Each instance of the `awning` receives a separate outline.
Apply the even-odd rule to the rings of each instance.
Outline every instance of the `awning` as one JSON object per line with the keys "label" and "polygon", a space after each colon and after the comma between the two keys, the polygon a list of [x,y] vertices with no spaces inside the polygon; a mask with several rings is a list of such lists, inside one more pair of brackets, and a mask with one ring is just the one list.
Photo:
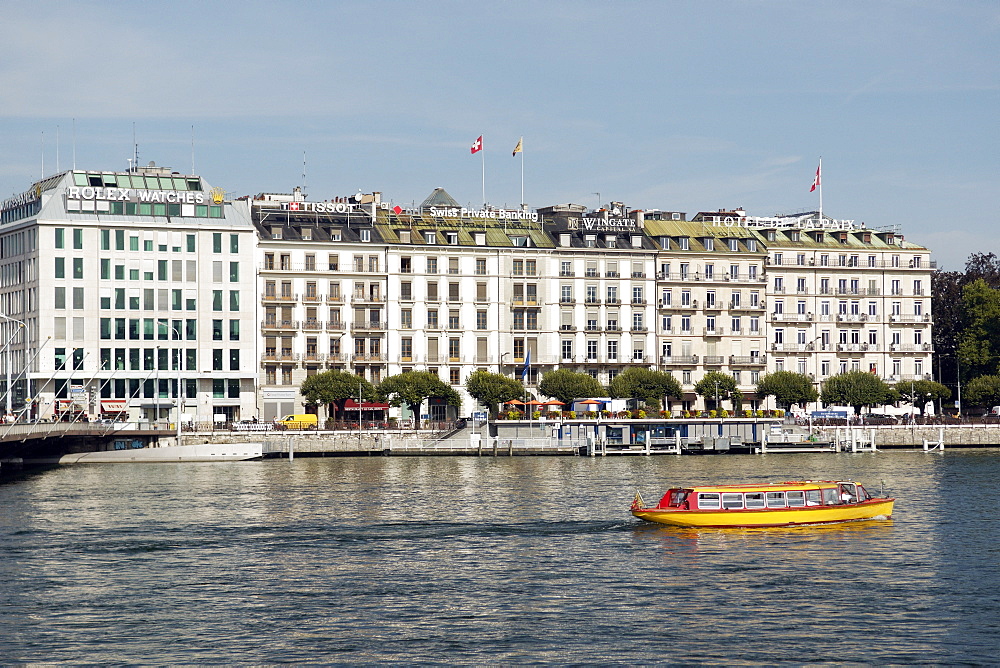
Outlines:
{"label": "awning", "polygon": [[126,400],[101,400],[101,408],[102,412],[114,413],[123,412],[126,410]]}
{"label": "awning", "polygon": [[[362,403],[359,410],[386,410],[390,408],[389,404],[383,403]],[[344,410],[352,410],[357,411],[359,408],[357,401],[349,399],[345,401]]]}

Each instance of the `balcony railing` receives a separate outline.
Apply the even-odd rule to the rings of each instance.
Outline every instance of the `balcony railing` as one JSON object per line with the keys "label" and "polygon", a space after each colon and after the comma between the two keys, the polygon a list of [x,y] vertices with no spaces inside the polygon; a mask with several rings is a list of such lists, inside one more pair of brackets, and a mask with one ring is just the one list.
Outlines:
{"label": "balcony railing", "polygon": [[688,355],[686,356],[660,356],[660,365],[696,365],[698,362],[698,355]]}
{"label": "balcony railing", "polygon": [[266,319],[261,324],[261,330],[298,330],[299,326],[299,322],[296,320],[276,320]]}

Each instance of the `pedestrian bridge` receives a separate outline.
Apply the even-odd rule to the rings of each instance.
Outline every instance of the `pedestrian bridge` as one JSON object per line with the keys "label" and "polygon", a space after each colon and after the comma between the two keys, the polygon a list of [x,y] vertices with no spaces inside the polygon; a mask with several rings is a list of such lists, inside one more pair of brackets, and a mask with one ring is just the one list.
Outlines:
{"label": "pedestrian bridge", "polygon": [[42,423],[19,423],[0,425],[0,443],[24,442],[32,440],[67,437],[87,438],[130,437],[169,437],[176,433],[168,423],[113,423],[52,422]]}

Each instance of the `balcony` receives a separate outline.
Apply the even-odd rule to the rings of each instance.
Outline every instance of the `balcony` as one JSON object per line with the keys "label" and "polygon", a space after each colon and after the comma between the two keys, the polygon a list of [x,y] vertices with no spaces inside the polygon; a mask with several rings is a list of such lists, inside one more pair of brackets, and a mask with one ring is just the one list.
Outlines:
{"label": "balcony", "polygon": [[603,330],[602,326],[589,324],[585,326],[585,331],[590,332],[599,332],[603,331]]}
{"label": "balcony", "polygon": [[601,300],[599,298],[593,297],[588,297],[585,299],[585,303],[588,304],[597,305],[601,304]]}
{"label": "balcony", "polygon": [[278,294],[270,293],[266,293],[261,296],[261,304],[280,304],[284,305],[293,304],[298,301],[298,295],[286,293]]}
{"label": "balcony", "polygon": [[615,324],[610,324],[610,323],[606,326],[605,330],[608,332],[620,332],[623,330],[622,329],[619,325]]}
{"label": "balcony", "polygon": [[694,365],[698,364],[698,355],[689,355],[685,356],[660,356],[660,365],[668,366],[675,365]]}
{"label": "balcony", "polygon": [[324,321],[314,320],[305,320],[307,321],[302,321],[301,326],[302,330],[307,331],[324,331]]}
{"label": "balcony", "polygon": [[375,362],[388,362],[387,355],[380,353],[355,353],[351,355],[351,361],[355,363],[362,362],[368,363]]}
{"label": "balcony", "polygon": [[838,352],[865,352],[869,350],[869,344],[865,343],[855,343],[849,344],[843,343],[839,343],[836,348]]}
{"label": "balcony", "polygon": [[619,272],[617,271],[606,271],[605,273],[605,277],[608,278],[619,278],[620,276]]}
{"label": "balcony", "polygon": [[344,295],[337,293],[333,294],[327,295],[326,300],[328,304],[340,304],[344,303]]}
{"label": "balcony", "polygon": [[356,321],[352,323],[351,328],[352,331],[378,331],[387,329],[387,324],[383,321]]}
{"label": "balcony", "polygon": [[705,327],[703,330],[703,335],[705,336],[714,337],[723,336],[725,331],[725,327],[717,327],[713,328]]}
{"label": "balcony", "polygon": [[326,326],[326,331],[337,332],[341,332],[345,330],[345,322],[338,320],[334,320],[332,321],[327,321]]}
{"label": "balcony", "polygon": [[559,275],[559,277],[575,277],[575,273],[573,271],[569,270],[560,270]]}
{"label": "balcony", "polygon": [[560,325],[559,330],[565,332],[573,332],[577,331],[577,327],[574,325],[568,324]]}
{"label": "balcony", "polygon": [[631,301],[631,305],[635,305],[634,306],[638,305],[643,306],[647,304],[646,300],[642,298],[633,298]]}
{"label": "balcony", "polygon": [[770,322],[813,322],[813,313],[772,313],[770,316]]}
{"label": "balcony", "polygon": [[334,353],[332,352],[327,355],[326,362],[327,366],[333,366],[343,364],[347,361],[347,355],[343,353]]}
{"label": "balcony", "polygon": [[630,332],[635,333],[644,333],[648,332],[648,328],[645,326],[637,325],[633,325],[630,330]]}
{"label": "balcony", "polygon": [[327,355],[324,353],[310,352],[306,352],[302,357],[302,362],[325,362]]}
{"label": "balcony", "polygon": [[261,355],[261,362],[266,363],[296,362],[300,359],[298,353],[284,352],[280,353],[274,352],[266,352]]}
{"label": "balcony", "polygon": [[302,301],[305,303],[322,303],[324,300],[324,296],[316,294],[307,294],[302,295]]}
{"label": "balcony", "polygon": [[814,350],[813,344],[785,343],[771,343],[771,351],[792,352],[809,352]]}
{"label": "balcony", "polygon": [[380,304],[385,303],[386,299],[384,296],[377,294],[362,295],[356,294],[351,296],[351,304]]}
{"label": "balcony", "polygon": [[610,297],[606,299],[606,304],[611,305],[618,305],[622,303],[620,299],[615,297]]}
{"label": "balcony", "polygon": [[707,366],[720,366],[724,364],[725,360],[725,356],[703,356],[703,364]]}
{"label": "balcony", "polygon": [[261,331],[297,331],[299,328],[299,322],[295,320],[267,319],[261,323]]}
{"label": "balcony", "polygon": [[866,314],[838,314],[836,318],[838,322],[868,322],[870,317]]}
{"label": "balcony", "polygon": [[646,272],[642,272],[640,271],[638,272],[632,272],[631,274],[631,278],[635,279],[639,279],[646,278]]}
{"label": "balcony", "polygon": [[764,355],[757,355],[755,356],[730,356],[729,363],[732,366],[764,366],[766,362]]}
{"label": "balcony", "polygon": [[575,298],[571,296],[561,296],[559,302],[561,304],[575,304],[576,302]]}

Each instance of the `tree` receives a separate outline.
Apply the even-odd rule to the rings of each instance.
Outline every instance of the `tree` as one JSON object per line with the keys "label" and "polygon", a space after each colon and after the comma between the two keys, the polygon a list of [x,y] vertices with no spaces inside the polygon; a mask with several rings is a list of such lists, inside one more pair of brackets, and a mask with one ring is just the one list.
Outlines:
{"label": "tree", "polygon": [[901,400],[905,401],[915,406],[920,405],[922,406],[929,401],[934,401],[948,399],[951,395],[950,389],[938,382],[927,380],[918,380],[910,382],[901,381],[895,385],[895,389]]}
{"label": "tree", "polygon": [[347,399],[359,399],[359,393],[362,401],[375,399],[377,395],[372,384],[362,377],[348,372],[337,370],[331,370],[308,377],[301,383],[299,390],[306,403],[327,406],[335,404],[337,413],[342,416]]}
{"label": "tree", "polygon": [[508,401],[524,396],[525,389],[522,383],[505,375],[493,373],[485,370],[477,370],[470,375],[465,384],[465,388],[471,396],[487,407],[494,417],[497,413],[500,405]]}
{"label": "tree", "polygon": [[694,387],[696,393],[706,398],[706,402],[710,397],[714,402],[715,406],[718,410],[721,400],[729,398],[737,388],[735,381],[732,376],[720,372],[712,371],[705,374],[703,378]]}
{"label": "tree", "polygon": [[541,394],[558,400],[570,407],[575,400],[584,397],[593,397],[603,395],[604,387],[594,378],[587,374],[575,372],[565,369],[558,369],[544,373],[538,384],[538,389]]}
{"label": "tree", "polygon": [[461,398],[456,391],[442,381],[436,374],[422,371],[408,371],[386,378],[378,384],[376,391],[381,398],[394,406],[406,405],[413,414],[416,426],[419,430],[419,409],[424,401],[431,398],[442,399],[449,405],[461,407]]}
{"label": "tree", "polygon": [[856,413],[860,413],[861,407],[894,403],[898,398],[898,394],[876,375],[858,370],[835,375],[826,380],[822,394],[822,401],[826,404],[846,405],[854,407]]}
{"label": "tree", "polygon": [[985,375],[971,379],[963,388],[963,400],[969,404],[975,406],[989,406],[1000,405],[1000,376],[996,375]]}
{"label": "tree", "polygon": [[976,279],[963,287],[961,303],[964,313],[964,326],[958,337],[957,353],[963,368],[963,372],[972,377],[996,373],[1000,363],[1000,291],[991,287],[982,279]]}
{"label": "tree", "polygon": [[759,380],[756,390],[758,397],[774,396],[777,406],[788,409],[793,403],[802,406],[808,403],[816,401],[818,394],[810,378],[806,375],[789,371],[777,371],[765,375]]}
{"label": "tree", "polygon": [[615,377],[611,382],[609,387],[611,396],[620,398],[640,399],[644,404],[658,409],[664,397],[682,398],[683,392],[680,384],[669,372],[655,371],[644,368],[630,368]]}

